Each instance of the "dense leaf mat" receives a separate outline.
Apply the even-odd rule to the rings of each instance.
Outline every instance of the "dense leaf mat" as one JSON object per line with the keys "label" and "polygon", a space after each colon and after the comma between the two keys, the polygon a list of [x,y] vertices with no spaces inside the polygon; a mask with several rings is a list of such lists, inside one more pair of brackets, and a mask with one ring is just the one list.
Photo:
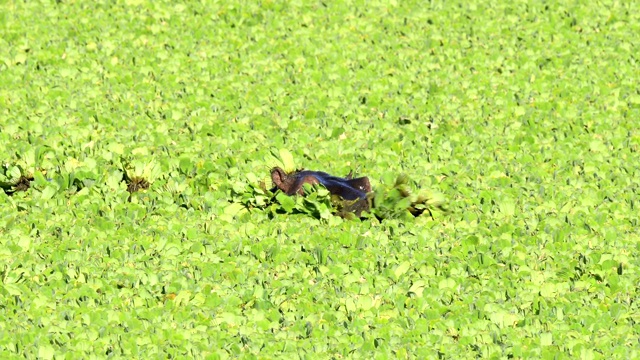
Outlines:
{"label": "dense leaf mat", "polygon": [[[640,319],[640,247],[638,224],[640,84],[639,59],[640,12],[633,1],[578,2],[574,1],[253,1],[7,1],[0,2],[0,182],[11,185],[22,178],[31,179],[27,191],[0,191],[0,353],[2,358],[201,358],[506,358],[623,359],[639,357]],[[441,192],[451,206],[451,213],[407,220],[349,221],[334,216],[282,215],[230,206],[229,199],[261,181],[274,164],[269,155],[273,149],[286,149],[307,168],[368,174],[375,189],[385,177],[408,173],[415,187]],[[142,181],[131,190],[125,178]]]}

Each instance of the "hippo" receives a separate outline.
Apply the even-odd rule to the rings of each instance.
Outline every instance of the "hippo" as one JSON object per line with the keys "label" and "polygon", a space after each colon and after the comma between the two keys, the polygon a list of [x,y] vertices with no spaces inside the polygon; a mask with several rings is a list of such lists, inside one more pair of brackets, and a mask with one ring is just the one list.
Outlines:
{"label": "hippo", "polygon": [[302,170],[298,170],[291,173],[287,173],[279,167],[276,167],[271,170],[271,177],[275,186],[273,190],[274,191],[279,189],[288,195],[304,195],[304,190],[303,185],[308,184],[313,185],[320,184],[326,188],[332,195],[337,196],[344,200],[342,212],[348,212],[355,213],[356,216],[360,216],[362,211],[369,211],[371,207],[371,196],[368,196],[372,191],[368,177],[353,178],[353,173],[351,172],[345,177],[337,177],[321,171]]}

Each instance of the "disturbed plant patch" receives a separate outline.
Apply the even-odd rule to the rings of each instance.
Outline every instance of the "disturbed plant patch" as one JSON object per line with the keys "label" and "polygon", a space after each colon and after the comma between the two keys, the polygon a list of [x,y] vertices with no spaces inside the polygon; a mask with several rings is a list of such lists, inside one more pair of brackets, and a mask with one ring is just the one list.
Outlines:
{"label": "disturbed plant patch", "polygon": [[305,213],[317,218],[325,218],[331,214],[350,219],[373,216],[380,220],[390,218],[401,218],[410,215],[417,217],[426,212],[433,218],[432,211],[436,209],[447,212],[443,200],[427,192],[421,191],[414,195],[409,186],[409,178],[404,175],[398,176],[392,186],[381,186],[373,191],[368,177],[353,178],[353,171],[344,177],[334,176],[325,172],[299,169],[288,173],[279,167],[274,167],[270,174],[274,186],[269,190],[262,184],[234,191],[230,210],[239,211],[239,206],[247,209],[258,208],[269,209],[276,213]]}
{"label": "disturbed plant patch", "polygon": [[156,180],[160,174],[160,169],[157,163],[153,161],[143,161],[131,160],[130,158],[122,156],[121,161],[121,168],[123,175],[122,179],[127,185],[127,190],[130,194],[141,190],[145,190],[149,188],[150,184]]}
{"label": "disturbed plant patch", "polygon": [[381,188],[374,198],[374,203],[375,215],[379,218],[397,217],[399,213],[408,212],[415,217],[419,216],[426,212],[433,218],[433,210],[438,210],[447,213],[449,212],[443,200],[434,195],[427,192],[419,192],[415,195],[411,190],[409,183],[409,179],[406,175],[402,174],[396,178],[393,186],[389,189]]}
{"label": "disturbed plant patch", "polygon": [[26,176],[22,175],[16,182],[12,184],[3,185],[2,187],[6,194],[11,195],[12,195],[17,192],[26,191],[30,188],[31,181],[35,180],[34,179],[33,176]]}

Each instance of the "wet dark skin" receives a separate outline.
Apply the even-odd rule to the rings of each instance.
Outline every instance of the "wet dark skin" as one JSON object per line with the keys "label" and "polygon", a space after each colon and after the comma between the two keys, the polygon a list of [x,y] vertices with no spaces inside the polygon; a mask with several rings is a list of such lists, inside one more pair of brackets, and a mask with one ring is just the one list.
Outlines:
{"label": "wet dark skin", "polygon": [[362,211],[369,211],[370,205],[366,195],[372,191],[368,177],[353,178],[351,172],[344,178],[331,175],[325,172],[305,170],[300,170],[287,174],[282,168],[276,167],[271,170],[271,177],[275,187],[288,195],[304,195],[304,190],[303,185],[308,184],[313,185],[320,184],[327,188],[331,194],[341,197],[343,200],[354,201],[346,206],[345,210],[353,212],[359,217]]}

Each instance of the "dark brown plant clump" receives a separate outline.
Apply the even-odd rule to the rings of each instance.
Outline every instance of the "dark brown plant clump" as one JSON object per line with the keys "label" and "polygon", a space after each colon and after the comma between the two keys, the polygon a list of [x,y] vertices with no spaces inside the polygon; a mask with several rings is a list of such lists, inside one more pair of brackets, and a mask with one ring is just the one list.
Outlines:
{"label": "dark brown plant clump", "polygon": [[4,190],[7,195],[12,195],[17,192],[26,191],[30,188],[30,183],[35,179],[31,176],[27,177],[28,176],[21,176],[14,184],[10,184],[6,187],[2,186]]}
{"label": "dark brown plant clump", "polygon": [[32,177],[21,176],[14,186],[14,192],[23,191],[27,191],[30,187],[30,183],[35,179]]}
{"label": "dark brown plant clump", "polygon": [[129,193],[133,193],[141,190],[145,190],[149,188],[150,184],[146,179],[139,177],[135,177],[135,176],[128,180],[127,182],[127,190]]}

